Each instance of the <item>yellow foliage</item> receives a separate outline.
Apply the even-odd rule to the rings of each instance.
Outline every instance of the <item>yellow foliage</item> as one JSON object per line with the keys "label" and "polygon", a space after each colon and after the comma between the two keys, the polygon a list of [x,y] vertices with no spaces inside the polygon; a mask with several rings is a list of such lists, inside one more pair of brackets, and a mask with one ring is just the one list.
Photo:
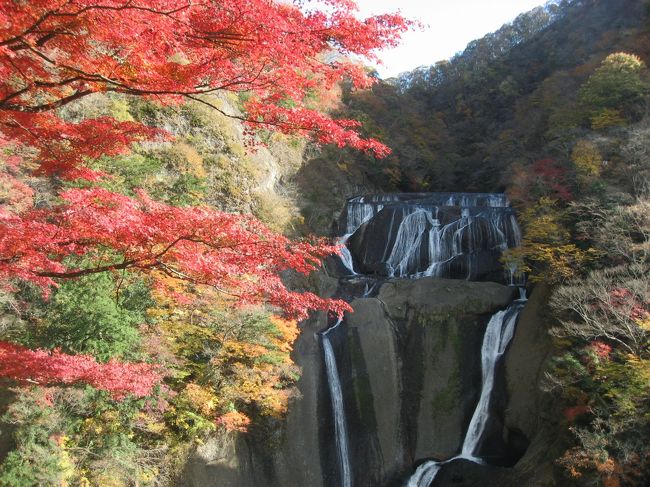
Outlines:
{"label": "yellow foliage", "polygon": [[536,204],[529,207],[522,213],[521,218],[524,228],[524,236],[521,249],[510,251],[504,258],[523,260],[531,264],[532,270],[530,277],[531,281],[547,280],[551,282],[561,282],[576,276],[584,266],[593,261],[597,256],[597,252],[591,249],[584,250],[571,243],[571,236],[563,221],[563,211],[557,207],[557,201],[543,196]]}
{"label": "yellow foliage", "polygon": [[294,343],[300,332],[297,325],[297,321],[293,320],[286,320],[277,316],[271,316],[269,319],[278,329],[282,336],[282,340],[275,340],[275,343],[279,350],[283,351],[287,354],[286,359],[287,363],[293,364],[293,362],[288,354],[292,351]]}
{"label": "yellow foliage", "polygon": [[230,361],[234,359],[245,360],[247,361],[264,356],[268,351],[268,349],[260,345],[252,343],[233,341],[223,343],[219,356],[214,360],[215,362],[224,361],[222,362]]}
{"label": "yellow foliage", "polygon": [[65,444],[68,443],[68,437],[63,436],[59,439],[59,443],[64,447],[58,450],[58,460],[59,468],[61,472],[61,485],[63,486],[72,485],[68,482],[74,477],[75,473],[75,466],[74,461],[72,457],[65,447]]}
{"label": "yellow foliage", "polygon": [[650,331],[650,317],[647,318],[638,320],[637,323],[639,327],[645,330]]}
{"label": "yellow foliage", "polygon": [[557,206],[557,201],[551,198],[545,197],[541,197],[537,202],[526,209],[521,215],[521,220],[525,228],[525,238],[528,242],[535,243],[563,243],[569,241],[570,235],[567,229],[562,222],[562,215]]}
{"label": "yellow foliage", "polygon": [[514,248],[510,248],[503,252],[500,259],[506,269],[515,269],[513,277],[519,277],[523,274],[531,273],[531,268],[526,263],[526,252],[524,248],[520,247],[516,247]]}
{"label": "yellow foliage", "polygon": [[603,67],[613,69],[624,72],[638,72],[645,68],[645,64],[641,58],[637,55],[623,52],[617,52],[609,55],[603,60],[602,65]]}
{"label": "yellow foliage", "polygon": [[575,277],[585,265],[593,261],[596,256],[594,252],[581,250],[573,244],[559,245],[536,244],[526,246],[527,258],[534,263],[541,264],[544,268],[544,273],[536,275],[534,273],[530,278],[532,282],[544,279],[554,282],[561,282]]}
{"label": "yellow foliage", "polygon": [[209,417],[215,412],[219,402],[215,394],[209,389],[194,383],[190,383],[185,388],[181,394],[180,401],[184,401],[191,406],[191,408],[195,410],[204,416]]}
{"label": "yellow foliage", "polygon": [[204,162],[202,157],[194,147],[184,142],[176,142],[171,150],[172,154],[177,157],[174,158],[178,165],[179,171],[192,174],[200,178],[205,178],[207,175],[203,163]]}
{"label": "yellow foliage", "polygon": [[136,421],[139,427],[143,430],[155,435],[163,435],[166,431],[166,424],[163,422],[158,420],[154,417],[148,414],[143,412],[139,412]]}
{"label": "yellow foliage", "polygon": [[597,177],[600,175],[603,159],[597,147],[592,142],[585,140],[581,140],[576,143],[573,149],[571,157],[578,173],[583,176],[588,178]]}
{"label": "yellow foliage", "polygon": [[[290,357],[292,346],[299,332],[296,322],[267,314],[260,309],[233,310],[231,299],[215,291],[193,289],[163,277],[152,294],[158,306],[148,311],[149,317],[156,321],[157,340],[164,343],[163,349],[173,354],[171,363],[182,361],[182,367],[177,369],[177,379],[192,375],[193,382],[184,387],[174,401],[174,410],[166,415],[168,423],[189,434],[198,429],[205,431],[210,425],[214,427],[213,418],[222,416],[235,404],[237,408],[251,406],[262,415],[280,416],[285,413],[293,382],[297,376],[295,366]],[[150,424],[142,428],[153,433],[160,431],[160,425]],[[176,294],[189,295],[189,299],[178,301]]]}
{"label": "yellow foliage", "polygon": [[625,119],[622,115],[620,110],[607,108],[598,111],[590,117],[591,125],[592,129],[599,130],[614,126],[624,125],[626,123]]}
{"label": "yellow foliage", "polygon": [[272,229],[278,232],[286,234],[296,230],[304,221],[297,208],[291,204],[291,200],[269,191],[264,191],[255,193],[255,204],[253,210],[256,217]]}
{"label": "yellow foliage", "polygon": [[[634,372],[634,376],[639,378],[639,382],[640,382],[646,385],[646,389],[650,392],[650,359],[645,359],[633,354],[627,354],[625,357],[625,362]],[[645,321],[647,322],[650,321],[650,319]]]}
{"label": "yellow foliage", "polygon": [[121,122],[133,121],[134,120],[129,110],[129,106],[126,100],[122,98],[112,97],[108,98],[109,104],[109,111],[110,115],[116,119]]}

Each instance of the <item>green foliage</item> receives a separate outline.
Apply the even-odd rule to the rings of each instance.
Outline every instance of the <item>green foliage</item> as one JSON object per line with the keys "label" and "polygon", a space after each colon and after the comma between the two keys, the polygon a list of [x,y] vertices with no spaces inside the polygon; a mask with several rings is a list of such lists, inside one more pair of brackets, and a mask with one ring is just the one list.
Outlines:
{"label": "green foliage", "polygon": [[99,170],[111,174],[112,177],[101,183],[103,186],[112,191],[121,192],[125,194],[133,194],[132,190],[135,188],[145,188],[149,186],[151,178],[162,169],[163,165],[160,159],[150,154],[143,154],[133,153],[127,155],[110,158],[106,157],[100,159],[93,165],[93,169]]}
{"label": "green foliage", "polygon": [[0,484],[4,487],[30,487],[36,485],[63,485],[65,480],[71,476],[72,466],[61,444],[61,435],[63,419],[53,406],[41,389],[34,388],[22,392],[15,402],[11,404],[3,419],[7,423],[14,425],[15,429],[13,436],[16,444],[15,449],[10,452],[0,467]]}
{"label": "green foliage", "polygon": [[113,357],[129,359],[137,358],[140,340],[138,326],[145,321],[145,310],[151,302],[147,288],[141,281],[125,285],[123,290],[118,289],[111,274],[101,273],[62,283],[48,305],[48,312],[43,323],[39,326],[36,339],[41,346],[52,348],[59,347],[67,353],[89,354],[103,361]]}
{"label": "green foliage", "polygon": [[167,483],[172,472],[164,467],[167,452],[170,450],[156,425],[162,418],[161,413],[156,411],[155,402],[129,399],[118,402],[112,401],[108,394],[88,388],[84,389],[35,388],[18,391],[18,398],[9,408],[3,420],[16,427],[13,434],[16,446],[0,467],[0,485],[10,487],[41,485],[78,485],[99,486],[156,485],[156,479]]}
{"label": "green foliage", "polygon": [[178,206],[186,206],[197,205],[201,203],[207,190],[206,180],[193,174],[183,174],[178,177],[169,190],[170,195],[168,199],[169,203]]}
{"label": "green foliage", "polygon": [[621,52],[617,52],[607,56],[593,74],[581,88],[579,92],[579,101],[590,111],[594,128],[600,128],[620,123],[620,112],[627,115],[631,115],[635,108],[642,102],[647,90],[647,83],[641,78],[641,72],[646,66],[638,56]]}

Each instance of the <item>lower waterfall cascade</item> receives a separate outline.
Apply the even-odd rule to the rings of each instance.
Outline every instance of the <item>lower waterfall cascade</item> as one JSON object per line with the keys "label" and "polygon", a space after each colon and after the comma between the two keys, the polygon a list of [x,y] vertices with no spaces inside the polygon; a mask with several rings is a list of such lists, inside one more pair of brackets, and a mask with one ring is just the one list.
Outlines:
{"label": "lower waterfall cascade", "polygon": [[482,376],[482,384],[480,398],[470,422],[462,445],[461,454],[443,462],[429,461],[421,464],[407,482],[405,487],[429,487],[443,466],[454,460],[463,459],[478,463],[483,463],[477,453],[485,428],[489,412],[490,399],[494,386],[495,372],[498,360],[502,357],[513,337],[518,316],[524,305],[526,298],[525,293],[506,309],[498,312],[492,316],[487,326],[481,350]]}

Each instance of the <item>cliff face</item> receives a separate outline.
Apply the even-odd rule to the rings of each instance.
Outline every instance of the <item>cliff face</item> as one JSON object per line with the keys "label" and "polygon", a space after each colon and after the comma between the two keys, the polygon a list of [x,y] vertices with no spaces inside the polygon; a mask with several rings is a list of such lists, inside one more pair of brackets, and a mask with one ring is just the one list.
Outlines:
{"label": "cliff face", "polygon": [[[383,284],[375,297],[359,298],[352,302],[355,312],[347,316],[345,324],[329,334],[338,362],[349,435],[354,486],[401,485],[419,461],[429,458],[446,459],[459,453],[470,417],[478,399],[481,381],[480,348],[486,324],[493,313],[506,307],[512,299],[512,289],[498,284],[426,278],[417,280],[392,280]],[[332,413],[323,362],[323,353],[318,333],[328,327],[326,316],[318,316],[306,323],[295,348],[295,360],[303,369],[298,387],[301,395],[291,403],[287,417],[272,445],[244,436],[212,440],[200,448],[188,468],[187,486],[249,486],[253,485],[329,487],[340,485]],[[541,425],[538,386],[541,367],[548,350],[542,315],[545,291],[540,287],[533,295],[522,314],[495,391],[497,408],[505,413],[496,415],[486,440],[504,465],[516,464],[514,469],[479,469],[479,477],[461,477],[469,485],[498,485],[483,483],[488,473],[511,485],[518,485],[514,479],[538,475],[533,467],[542,459],[548,439]]]}
{"label": "cliff face", "polygon": [[356,485],[384,485],[411,471],[415,460],[432,457],[445,459],[458,453],[463,440],[464,431],[477,401],[481,383],[480,368],[480,348],[485,325],[494,311],[507,306],[511,299],[511,289],[492,283],[472,283],[454,280],[422,279],[389,282],[382,287],[377,297],[353,301],[355,311],[348,320],[348,354],[362,358],[352,363],[351,385],[353,400],[348,412],[352,430],[359,423],[358,431],[349,435],[357,444],[357,468]]}

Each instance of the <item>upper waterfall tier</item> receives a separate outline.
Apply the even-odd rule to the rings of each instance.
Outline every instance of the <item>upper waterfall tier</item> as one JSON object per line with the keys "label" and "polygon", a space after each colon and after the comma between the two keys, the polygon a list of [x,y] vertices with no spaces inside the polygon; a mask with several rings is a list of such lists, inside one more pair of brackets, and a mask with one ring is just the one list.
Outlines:
{"label": "upper waterfall tier", "polygon": [[411,205],[417,204],[426,207],[456,206],[461,207],[509,207],[509,202],[505,194],[501,193],[446,193],[402,193],[374,194],[355,197],[348,200],[341,221],[342,234],[351,234],[365,222],[388,205],[402,204]]}
{"label": "upper waterfall tier", "polygon": [[479,280],[503,280],[504,273],[499,258],[504,250],[520,245],[520,232],[513,210],[504,194],[478,193],[417,193],[405,194],[368,195],[350,199],[342,216],[340,224],[348,250],[346,267],[354,266],[353,272],[391,277],[419,277],[430,276]]}

